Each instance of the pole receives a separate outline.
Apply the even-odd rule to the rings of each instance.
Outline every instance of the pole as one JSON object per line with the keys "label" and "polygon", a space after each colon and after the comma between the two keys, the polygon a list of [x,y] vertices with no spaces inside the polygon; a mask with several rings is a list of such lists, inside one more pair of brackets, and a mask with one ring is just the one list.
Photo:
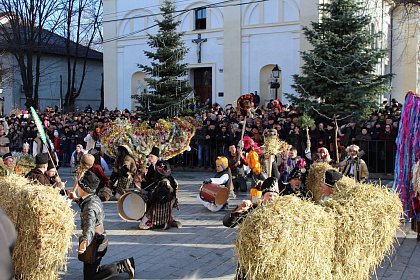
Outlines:
{"label": "pole", "polygon": [[275,79],[275,98],[277,101],[278,97],[278,79]]}
{"label": "pole", "polygon": [[62,111],[63,101],[63,94],[62,79],[62,75],[60,75],[60,111]]}

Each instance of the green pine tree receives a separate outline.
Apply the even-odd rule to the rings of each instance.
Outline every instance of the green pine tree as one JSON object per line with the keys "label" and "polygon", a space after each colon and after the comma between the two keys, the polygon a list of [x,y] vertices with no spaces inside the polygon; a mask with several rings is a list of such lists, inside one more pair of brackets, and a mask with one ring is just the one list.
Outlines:
{"label": "green pine tree", "polygon": [[159,29],[156,35],[148,35],[148,45],[153,48],[156,52],[144,51],[145,55],[152,60],[150,65],[137,65],[148,75],[145,79],[151,91],[149,94],[137,95],[133,95],[133,98],[137,99],[140,104],[141,110],[148,118],[163,118],[183,113],[187,109],[189,102],[194,102],[186,97],[192,92],[192,88],[187,80],[185,76],[187,65],[179,62],[184,59],[188,50],[182,40],[183,33],[179,33],[176,29],[180,23],[174,19],[175,7],[171,0],[165,0],[161,5],[160,10],[163,15],[162,20],[156,20]]}
{"label": "green pine tree", "polygon": [[320,113],[334,119],[351,115],[355,118],[365,117],[377,107],[378,96],[383,95],[388,89],[389,75],[379,75],[374,72],[379,60],[385,56],[385,50],[378,49],[374,42],[382,35],[378,33],[372,35],[370,30],[371,22],[370,16],[366,14],[366,10],[362,2],[355,0],[331,0],[330,3],[322,4],[318,7],[322,17],[320,21],[311,23],[311,28],[304,27],[304,33],[307,39],[312,45],[314,49],[301,53],[304,62],[301,75],[294,75],[294,89],[300,94],[297,96],[287,95],[292,102],[318,119],[318,113],[310,108],[314,108]]}

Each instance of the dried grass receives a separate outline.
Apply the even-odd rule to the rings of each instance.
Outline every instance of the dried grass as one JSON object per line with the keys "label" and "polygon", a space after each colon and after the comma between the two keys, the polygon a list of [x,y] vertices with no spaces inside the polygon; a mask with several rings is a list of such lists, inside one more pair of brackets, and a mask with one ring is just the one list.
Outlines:
{"label": "dried grass", "polygon": [[240,266],[247,275],[248,279],[260,279],[269,280],[286,279],[325,280],[332,279],[331,270],[334,245],[334,216],[324,211],[322,206],[316,205],[310,201],[304,201],[294,196],[285,196],[268,205],[258,208],[251,214],[246,217],[240,227],[240,231],[236,243],[236,251]]}
{"label": "dried grass", "polygon": [[337,171],[339,171],[330,165],[326,163],[313,163],[310,168],[308,174],[308,176],[306,182],[306,186],[308,190],[312,195],[313,200],[316,201],[320,201],[321,197],[321,192],[319,186],[322,179],[324,175],[326,170],[333,169]]}
{"label": "dried grass", "polygon": [[17,240],[13,257],[17,279],[40,279],[45,280],[54,279],[58,279],[58,269],[66,270],[66,266],[69,250],[71,247],[71,239],[75,226],[74,212],[68,205],[64,199],[52,188],[35,184],[20,176],[15,175],[11,175],[0,181],[0,205],[8,215],[15,226],[17,233]]}
{"label": "dried grass", "polygon": [[396,232],[400,225],[400,219],[403,209],[398,195],[384,187],[370,184],[357,184],[348,177],[337,182],[336,191],[331,195],[331,199],[325,202],[326,211],[331,211],[337,218],[336,223],[337,227],[333,261],[334,266],[332,271],[333,279],[341,280],[345,279],[358,280],[368,279],[386,256],[392,252],[395,238]]}

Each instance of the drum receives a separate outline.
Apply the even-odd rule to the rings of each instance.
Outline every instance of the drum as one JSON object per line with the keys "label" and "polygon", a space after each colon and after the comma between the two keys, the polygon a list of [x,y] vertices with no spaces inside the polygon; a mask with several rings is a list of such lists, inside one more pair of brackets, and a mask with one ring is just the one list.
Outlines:
{"label": "drum", "polygon": [[201,186],[200,191],[200,198],[205,201],[212,203],[218,206],[224,205],[227,202],[229,194],[229,190],[225,187],[221,185],[210,183]]}
{"label": "drum", "polygon": [[130,191],[122,195],[118,201],[118,213],[121,218],[127,221],[137,221],[141,219],[145,214],[147,210],[147,205],[146,201],[143,196],[139,193],[134,191]]}

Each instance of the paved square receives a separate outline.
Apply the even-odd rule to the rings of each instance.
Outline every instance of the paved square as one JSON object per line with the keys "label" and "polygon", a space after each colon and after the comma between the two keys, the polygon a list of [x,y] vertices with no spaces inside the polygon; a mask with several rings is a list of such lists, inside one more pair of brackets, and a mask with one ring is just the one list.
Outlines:
{"label": "paved square", "polygon": [[[107,253],[102,262],[104,264],[133,256],[136,263],[136,272],[135,279],[233,279],[236,265],[233,248],[237,230],[224,227],[221,222],[226,211],[215,213],[210,212],[199,203],[196,198],[201,184],[204,178],[211,177],[214,173],[194,172],[175,172],[174,176],[178,181],[180,185],[179,197],[180,201],[180,211],[174,211],[176,219],[181,221],[183,225],[182,229],[173,228],[166,230],[156,230],[142,231],[137,228],[139,222],[124,222],[117,213],[117,203],[113,201],[104,203],[106,217],[105,225],[110,241],[110,245]],[[400,245],[396,244],[396,253],[389,259],[384,260],[382,267],[377,272],[378,279],[396,280],[415,279],[420,279],[420,249],[414,233],[409,231],[406,225],[407,236],[402,231],[397,235]],[[82,263],[76,259],[77,239],[74,235],[73,240],[73,251],[69,260],[67,273],[62,275],[62,279],[72,280],[83,279],[82,272]],[[71,188],[73,180],[67,169],[61,169],[60,173],[64,180],[68,180],[67,188]],[[248,198],[248,194],[242,194],[229,204],[231,209],[241,200]],[[127,275],[121,274],[116,279],[124,279]],[[77,213],[76,218],[77,227],[79,225],[79,216]],[[73,205],[74,210],[79,211],[78,205]],[[373,275],[372,280],[377,278]]]}

